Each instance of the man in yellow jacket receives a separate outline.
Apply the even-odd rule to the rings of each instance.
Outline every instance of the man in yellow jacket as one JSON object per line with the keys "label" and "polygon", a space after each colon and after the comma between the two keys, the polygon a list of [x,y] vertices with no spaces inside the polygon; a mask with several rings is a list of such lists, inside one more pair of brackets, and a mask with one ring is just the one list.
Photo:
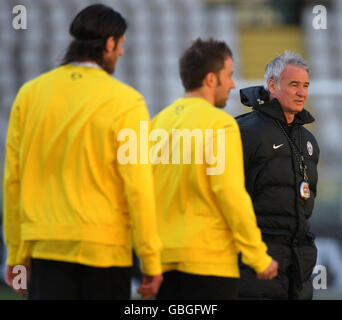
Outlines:
{"label": "man in yellow jacket", "polygon": [[132,129],[139,138],[140,121],[149,121],[149,116],[143,97],[135,90],[110,76],[118,59],[123,53],[124,34],[127,26],[125,20],[119,13],[104,5],[92,5],[82,10],[75,18],[70,27],[70,33],[74,38],[67,51],[62,65],[23,85],[16,98],[11,113],[7,138],[4,183],[4,233],[8,251],[6,282],[21,294],[25,296],[25,283],[18,286],[16,265],[29,266],[31,271],[28,293],[28,299],[129,299],[132,261],[132,241],[142,264],[143,281],[138,291],[147,299],[156,293],[162,280],[160,258],[161,244],[156,230],[154,189],[151,163],[124,164],[117,156],[118,151],[125,142],[117,138],[122,129]]}
{"label": "man in yellow jacket", "polygon": [[241,252],[243,261],[254,269],[260,279],[271,279],[277,275],[277,263],[267,253],[267,247],[263,242],[257,224],[250,198],[245,189],[242,146],[239,128],[233,117],[218,108],[224,108],[229,92],[236,87],[232,78],[233,70],[232,53],[226,44],[211,39],[206,42],[198,38],[180,59],[180,75],[186,92],[185,97],[179,99],[163,110],[153,119],[151,138],[154,142],[151,148],[151,155],[154,166],[154,174],[157,209],[157,223],[163,246],[162,259],[164,280],[157,296],[158,299],[233,299],[237,296],[239,272],[237,257]]}

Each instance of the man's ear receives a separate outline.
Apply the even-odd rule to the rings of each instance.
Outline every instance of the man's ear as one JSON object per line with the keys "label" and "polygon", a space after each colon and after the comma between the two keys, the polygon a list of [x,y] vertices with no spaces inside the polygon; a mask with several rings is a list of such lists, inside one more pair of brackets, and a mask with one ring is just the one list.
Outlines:
{"label": "man's ear", "polygon": [[268,85],[268,87],[270,94],[275,94],[276,90],[277,90],[278,86],[274,79],[270,78],[272,79],[269,79],[267,83]]}
{"label": "man's ear", "polygon": [[113,36],[111,36],[107,38],[105,46],[105,50],[103,50],[107,53],[109,53],[113,52],[113,51],[115,47],[115,40]]}
{"label": "man's ear", "polygon": [[217,82],[217,77],[214,72],[209,72],[205,77],[203,81],[203,84],[207,84],[205,85],[211,88],[215,87]]}

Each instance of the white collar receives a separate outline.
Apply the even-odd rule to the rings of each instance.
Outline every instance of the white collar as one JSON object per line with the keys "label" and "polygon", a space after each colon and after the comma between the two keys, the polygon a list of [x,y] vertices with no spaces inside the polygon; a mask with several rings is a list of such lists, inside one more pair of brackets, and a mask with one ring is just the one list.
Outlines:
{"label": "white collar", "polygon": [[92,68],[102,69],[102,67],[97,64],[98,63],[87,61],[83,62],[71,62],[70,65],[80,66]]}

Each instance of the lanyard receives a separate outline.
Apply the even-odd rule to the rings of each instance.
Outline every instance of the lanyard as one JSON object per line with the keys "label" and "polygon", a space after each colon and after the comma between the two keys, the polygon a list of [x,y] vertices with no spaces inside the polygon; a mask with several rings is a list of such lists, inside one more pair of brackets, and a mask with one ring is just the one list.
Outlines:
{"label": "lanyard", "polygon": [[295,143],[277,119],[276,121],[277,123],[286,137],[292,147],[296,160],[299,165],[300,172],[303,177],[305,182],[309,182],[308,176],[307,173],[307,166],[304,161],[304,157],[299,149]]}

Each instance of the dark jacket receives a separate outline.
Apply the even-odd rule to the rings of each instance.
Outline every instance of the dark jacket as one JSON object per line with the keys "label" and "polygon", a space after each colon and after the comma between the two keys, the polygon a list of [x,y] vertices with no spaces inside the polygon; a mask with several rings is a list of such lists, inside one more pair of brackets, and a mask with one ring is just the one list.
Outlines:
{"label": "dark jacket", "polygon": [[[319,155],[319,149],[316,138],[302,125],[312,123],[314,119],[308,111],[304,110],[296,115],[292,124],[288,125],[284,114],[278,101],[274,99],[270,101],[268,93],[262,86],[247,88],[240,90],[241,101],[244,105],[253,107],[253,112],[242,115],[236,118],[240,127],[243,144],[246,182],[246,187],[252,199],[259,227],[269,250],[269,254],[279,262],[278,277],[270,281],[257,280],[254,272],[246,266],[240,263],[241,280],[239,294],[241,298],[308,299],[312,298],[312,292],[311,275],[316,262],[317,252],[314,242],[314,236],[311,232],[308,220],[312,214],[316,194],[317,176],[317,166]],[[306,200],[300,197],[300,186],[303,180],[303,175],[300,169],[300,152],[304,157],[304,162],[307,168],[311,197]],[[283,130],[287,133],[294,143],[290,143]],[[296,145],[298,149],[294,150]]]}

